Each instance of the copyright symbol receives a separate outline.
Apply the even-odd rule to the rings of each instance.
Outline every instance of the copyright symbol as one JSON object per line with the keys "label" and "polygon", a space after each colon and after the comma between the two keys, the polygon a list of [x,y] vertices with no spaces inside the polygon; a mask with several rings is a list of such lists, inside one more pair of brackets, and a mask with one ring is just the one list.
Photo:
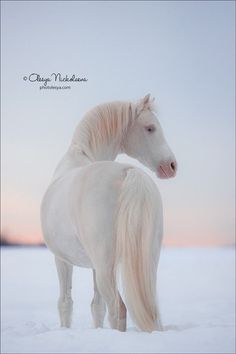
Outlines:
{"label": "copyright symbol", "polygon": [[27,77],[25,75],[23,78],[24,81],[27,81]]}

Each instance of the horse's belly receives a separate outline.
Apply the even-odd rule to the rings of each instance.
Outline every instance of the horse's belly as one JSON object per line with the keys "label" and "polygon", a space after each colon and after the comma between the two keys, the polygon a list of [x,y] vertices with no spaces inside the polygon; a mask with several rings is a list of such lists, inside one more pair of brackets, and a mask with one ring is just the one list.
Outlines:
{"label": "horse's belly", "polygon": [[73,207],[71,199],[72,198],[71,191],[71,184],[74,177],[72,173],[65,178],[54,182],[49,188],[43,200],[41,208],[41,219],[43,232],[45,241],[49,249],[58,257],[72,264],[79,266],[92,268],[93,265],[82,244],[78,233],[78,229],[74,223],[71,216],[71,208]]}

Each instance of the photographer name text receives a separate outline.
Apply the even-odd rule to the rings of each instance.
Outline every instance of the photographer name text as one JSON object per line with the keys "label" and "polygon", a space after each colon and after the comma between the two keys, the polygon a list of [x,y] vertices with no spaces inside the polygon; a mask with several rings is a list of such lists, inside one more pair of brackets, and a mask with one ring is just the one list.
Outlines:
{"label": "photographer name text", "polygon": [[53,73],[50,75],[46,77],[43,76],[37,73],[31,73],[30,75],[26,76],[23,77],[23,80],[26,81],[43,84],[43,86],[47,87],[50,83],[62,83],[66,84],[86,82],[88,81],[88,79],[84,77],[80,77],[74,74],[72,75],[63,75],[60,73]]}

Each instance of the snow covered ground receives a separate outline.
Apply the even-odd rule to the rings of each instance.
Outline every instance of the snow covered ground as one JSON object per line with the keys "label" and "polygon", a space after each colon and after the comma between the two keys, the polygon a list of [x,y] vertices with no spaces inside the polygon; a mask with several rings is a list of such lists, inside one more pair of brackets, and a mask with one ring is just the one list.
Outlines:
{"label": "snow covered ground", "polygon": [[235,260],[234,249],[229,248],[219,249],[193,249],[163,248],[160,263],[158,275],[160,309],[164,326],[164,332],[144,333],[138,331],[129,318],[127,333],[122,333],[110,329],[107,322],[104,329],[93,329],[90,311],[90,304],[92,297],[92,279],[91,270],[76,268],[74,272],[74,285],[73,290],[74,310],[73,325],[71,329],[60,329],[56,307],[58,292],[58,286],[53,257],[47,249],[41,248],[2,248],[2,353],[225,353],[235,353],[235,347],[235,273]]}

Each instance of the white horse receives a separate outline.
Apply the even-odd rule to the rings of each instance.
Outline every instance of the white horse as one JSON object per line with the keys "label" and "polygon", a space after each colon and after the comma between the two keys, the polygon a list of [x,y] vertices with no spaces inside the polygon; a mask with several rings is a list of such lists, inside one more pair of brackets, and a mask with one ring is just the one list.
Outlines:
{"label": "white horse", "polygon": [[[70,328],[73,302],[71,297],[73,265],[92,268],[94,281],[94,297],[91,304],[91,309],[95,327],[102,327],[107,305],[111,328],[126,331],[126,305],[133,320],[141,330],[149,332],[162,329],[156,299],[156,275],[162,239],[162,204],[159,192],[151,178],[140,169],[128,164],[113,162],[119,153],[125,153],[138,160],[153,171],[161,178],[175,177],[177,165],[174,155],[167,144],[160,125],[154,113],[153,100],[147,95],[136,103],[124,102],[115,102],[99,105],[87,113],[76,129],[70,147],[56,169],[53,179],[44,197],[41,208],[42,227],[45,241],[48,247],[54,254],[60,285],[60,294],[58,305],[61,325]],[[120,295],[117,284],[117,269],[120,270],[124,292],[125,305]]]}

